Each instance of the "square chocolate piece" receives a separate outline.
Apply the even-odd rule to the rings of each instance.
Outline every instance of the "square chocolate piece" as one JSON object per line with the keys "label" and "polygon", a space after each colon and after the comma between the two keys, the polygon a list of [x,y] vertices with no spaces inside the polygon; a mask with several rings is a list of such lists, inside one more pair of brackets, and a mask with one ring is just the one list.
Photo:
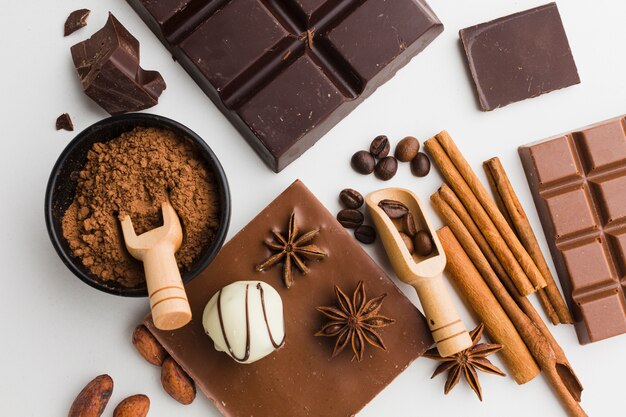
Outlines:
{"label": "square chocolate piece", "polygon": [[271,168],[277,172],[296,159],[422,50],[443,31],[443,26],[424,0],[290,0],[276,1],[254,0],[127,0],[198,84]]}
{"label": "square chocolate piece", "polygon": [[577,333],[581,343],[587,343],[626,333],[626,117],[623,116],[536,143],[520,147],[519,152],[562,286],[568,302],[575,316]]}
{"label": "square chocolate piece", "polygon": [[545,5],[463,29],[459,33],[469,64],[481,107],[484,111],[488,111],[559,89],[581,83],[556,3],[550,3]]}
{"label": "square chocolate piece", "polygon": [[[352,416],[360,410],[432,344],[430,332],[423,316],[410,301],[303,184],[297,180],[226,244],[206,270],[186,286],[193,315],[192,323],[176,331],[161,332],[156,330],[149,316],[145,323],[170,354],[185,370],[225,417],[251,416],[260,417],[288,416],[293,417],[315,416],[334,417]],[[266,282],[278,291],[283,301],[286,335],[285,346],[266,357],[248,365],[238,363],[222,352],[216,351],[212,340],[205,333],[202,323],[203,310],[210,298],[226,285],[240,280],[258,280]],[[367,345],[361,363],[354,359],[349,346],[335,358],[331,358],[335,338],[313,336],[328,321],[315,307],[336,305],[335,284],[351,297],[361,279],[364,283],[368,299],[387,293],[379,313],[397,321],[379,331],[388,351]],[[272,253],[263,242],[271,240],[272,231],[286,234],[292,211],[300,234],[320,228],[314,243],[328,256],[320,261],[307,261],[310,272],[302,276],[294,266],[294,283],[288,290],[283,282],[281,263],[263,272],[256,272],[255,267],[265,261]]]}

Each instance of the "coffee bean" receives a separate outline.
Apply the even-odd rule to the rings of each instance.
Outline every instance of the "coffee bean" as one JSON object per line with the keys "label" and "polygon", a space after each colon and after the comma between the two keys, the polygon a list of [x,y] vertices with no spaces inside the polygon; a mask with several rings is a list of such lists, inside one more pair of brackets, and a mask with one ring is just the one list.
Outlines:
{"label": "coffee bean", "polygon": [[354,170],[359,173],[365,175],[371,174],[374,170],[376,165],[376,161],[374,157],[370,153],[366,151],[358,151],[352,156],[351,161],[351,165]]}
{"label": "coffee bean", "polygon": [[430,161],[426,154],[419,152],[411,161],[411,170],[413,174],[418,177],[424,177],[429,173],[431,165]]}
{"label": "coffee bean", "polygon": [[414,244],[410,236],[402,232],[399,233],[410,254],[413,254],[414,252]]}
{"label": "coffee bean", "polygon": [[370,146],[370,153],[376,158],[380,159],[384,158],[389,155],[390,150],[390,146],[388,138],[384,135],[380,135],[375,138],[372,142]]}
{"label": "coffee bean", "polygon": [[420,149],[420,145],[417,139],[411,136],[407,136],[398,143],[395,150],[395,155],[398,160],[402,162],[408,162],[412,160],[416,155]]}
{"label": "coffee bean", "polygon": [[364,216],[359,210],[353,209],[342,209],[337,215],[337,219],[342,226],[346,228],[352,229],[356,228],[362,224],[364,220]]}
{"label": "coffee bean", "polygon": [[376,177],[380,179],[385,181],[389,180],[394,177],[397,171],[398,164],[396,159],[392,156],[388,156],[378,161],[375,167],[375,173]]}
{"label": "coffee bean", "polygon": [[356,239],[362,243],[369,244],[373,243],[376,239],[376,232],[374,228],[368,225],[361,225],[355,230],[354,234]]}
{"label": "coffee bean", "polygon": [[382,199],[377,205],[386,213],[389,218],[393,219],[397,219],[401,218],[407,214],[408,210],[407,206],[400,202],[395,200],[387,199]]}
{"label": "coffee bean", "polygon": [[423,230],[419,230],[416,234],[413,241],[414,245],[414,249],[417,254],[421,256],[427,256],[431,254],[434,248],[434,244],[429,232]]}
{"label": "coffee bean", "polygon": [[360,208],[363,204],[364,200],[362,195],[357,191],[353,189],[348,188],[341,191],[339,197],[342,203],[347,207],[352,209],[356,209]]}
{"label": "coffee bean", "polygon": [[417,233],[415,222],[413,215],[409,212],[402,218],[403,231],[409,236],[412,237]]}

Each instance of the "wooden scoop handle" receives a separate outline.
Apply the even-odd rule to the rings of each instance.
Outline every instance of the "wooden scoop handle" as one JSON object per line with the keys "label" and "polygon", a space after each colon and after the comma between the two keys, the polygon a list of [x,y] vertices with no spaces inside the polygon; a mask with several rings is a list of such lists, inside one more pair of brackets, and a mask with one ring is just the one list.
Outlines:
{"label": "wooden scoop handle", "polygon": [[440,355],[444,357],[452,355],[470,347],[472,342],[463,322],[461,320],[447,289],[444,284],[443,277],[441,275],[431,278],[417,280],[411,283],[416,290],[420,299],[428,324]]}
{"label": "wooden scoop handle", "polygon": [[157,245],[147,251],[144,256],[143,260],[148,291],[154,324],[159,330],[175,330],[185,325],[191,320],[192,314],[175,257],[174,247],[168,242]]}

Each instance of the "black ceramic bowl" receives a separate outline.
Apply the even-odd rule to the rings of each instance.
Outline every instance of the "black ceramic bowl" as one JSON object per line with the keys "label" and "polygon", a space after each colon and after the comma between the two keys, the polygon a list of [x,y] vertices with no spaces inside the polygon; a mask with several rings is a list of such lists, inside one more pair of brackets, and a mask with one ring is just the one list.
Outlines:
{"label": "black ceramic bowl", "polygon": [[170,129],[182,139],[192,143],[205,160],[208,166],[214,173],[219,193],[220,213],[220,226],[212,243],[204,249],[194,264],[187,270],[182,272],[183,282],[188,282],[206,268],[222,246],[229,226],[231,206],[229,187],[223,168],[214,153],[198,135],[180,123],[161,116],[141,113],[135,113],[107,118],[89,127],[76,136],[62,152],[53,169],[48,182],[45,199],[45,217],[47,229],[53,245],[66,266],[78,277],[87,284],[97,289],[111,294],[130,297],[140,297],[147,296],[146,287],[127,288],[113,282],[105,282],[92,275],[77,257],[73,256],[62,231],[62,217],[75,197],[76,183],[73,173],[81,170],[85,164],[87,153],[94,143],[107,141],[118,137],[123,133],[140,126]]}

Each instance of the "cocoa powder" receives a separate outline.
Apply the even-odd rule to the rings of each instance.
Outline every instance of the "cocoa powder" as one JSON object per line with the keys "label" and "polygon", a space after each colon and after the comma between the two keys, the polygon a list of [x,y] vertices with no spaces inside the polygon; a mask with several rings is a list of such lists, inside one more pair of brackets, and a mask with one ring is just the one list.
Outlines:
{"label": "cocoa powder", "polygon": [[115,281],[125,287],[135,287],[142,284],[145,280],[142,264],[131,257],[125,247],[119,221],[126,215],[130,215],[137,235],[162,225],[161,203],[169,200],[179,217],[184,231],[183,243],[176,255],[177,262],[183,271],[194,263],[204,248],[212,242],[218,229],[220,208],[214,175],[192,145],[180,139],[171,131],[152,128],[138,128],[105,143],[96,143],[88,153],[85,167],[77,175],[76,197],[62,218],[63,234],[73,253],[92,274],[106,281]]}

